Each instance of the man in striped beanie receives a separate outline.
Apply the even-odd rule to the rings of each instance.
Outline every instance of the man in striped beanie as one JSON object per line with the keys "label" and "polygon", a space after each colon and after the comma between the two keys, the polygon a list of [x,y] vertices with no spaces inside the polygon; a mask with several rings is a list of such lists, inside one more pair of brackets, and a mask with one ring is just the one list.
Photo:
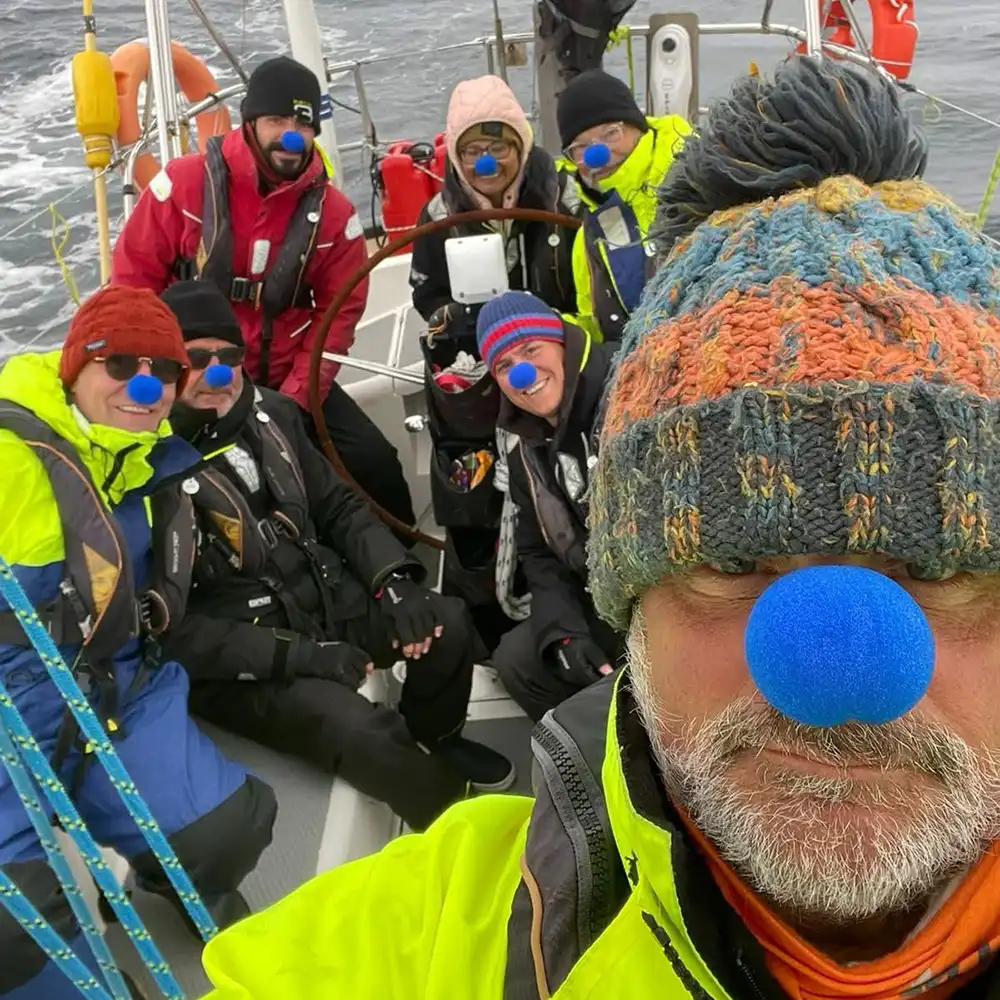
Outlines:
{"label": "man in striped beanie", "polygon": [[[204,961],[220,998],[265,992],[272,978],[322,984],[327,993],[682,1000],[978,999],[1000,991],[1000,465],[1000,254],[953,203],[920,179],[926,157],[888,77],[841,62],[792,57],[770,81],[751,75],[715,106],[700,134],[688,141],[661,191],[656,233],[665,258],[626,330],[608,395],[590,506],[589,579],[597,609],[615,626],[629,630],[630,666],[558,706],[534,730],[536,798],[516,805],[501,796],[452,810],[425,836],[316,879],[265,917],[253,917],[208,944]],[[377,917],[389,903],[412,924],[385,949]],[[315,963],[335,950],[353,961]]]}
{"label": "man in striped beanie", "polygon": [[583,329],[567,321],[533,294],[512,290],[492,300],[482,307],[476,324],[480,354],[505,395],[497,421],[507,447],[510,498],[517,508],[516,554],[532,596],[530,619],[505,634],[491,659],[509,693],[532,719],[537,719],[571,695],[610,673],[622,649],[620,637],[596,616],[587,590],[586,545],[587,490],[596,455],[592,446],[593,429],[610,364],[611,349],[592,342]]}

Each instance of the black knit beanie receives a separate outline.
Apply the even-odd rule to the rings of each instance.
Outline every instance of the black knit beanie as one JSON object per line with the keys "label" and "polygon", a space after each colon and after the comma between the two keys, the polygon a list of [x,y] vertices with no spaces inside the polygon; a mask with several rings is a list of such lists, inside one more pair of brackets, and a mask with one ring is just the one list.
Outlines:
{"label": "black knit beanie", "polygon": [[586,71],[573,78],[558,98],[557,118],[561,144],[565,150],[583,131],[597,125],[620,122],[634,125],[644,132],[649,128],[647,122],[627,84],[618,78],[599,69]]}
{"label": "black knit beanie", "polygon": [[316,135],[320,135],[320,116],[321,94],[320,85],[314,73],[306,66],[287,56],[280,56],[261,63],[251,74],[241,108],[241,117],[245,123],[263,116],[295,117],[302,124],[312,127]]}
{"label": "black knit beanie", "polygon": [[236,346],[245,346],[240,325],[230,302],[216,285],[195,279],[173,283],[161,295],[162,300],[176,316],[185,342],[210,337],[226,341]]}

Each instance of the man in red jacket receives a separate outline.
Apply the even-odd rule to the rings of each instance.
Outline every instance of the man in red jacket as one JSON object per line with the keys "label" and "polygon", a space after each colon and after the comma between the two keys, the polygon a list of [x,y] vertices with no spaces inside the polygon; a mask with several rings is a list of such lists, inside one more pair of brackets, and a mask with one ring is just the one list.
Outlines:
{"label": "man in red jacket", "polygon": [[[218,286],[232,302],[240,322],[247,350],[244,366],[257,383],[280,391],[302,406],[308,425],[308,373],[311,350],[323,315],[338,288],[367,259],[363,228],[350,200],[331,183],[313,141],[320,131],[320,86],[313,72],[293,59],[278,56],[263,63],[252,73],[241,109],[242,127],[212,141],[206,154],[193,154],[170,161],[148,186],[120,234],[114,250],[112,283],[149,287],[159,294],[176,279],[197,276]],[[410,494],[395,449],[335,380],[339,365],[324,360],[319,374],[327,428],[349,471],[375,501],[408,525],[415,521]],[[348,353],[367,300],[367,280],[351,294],[325,338],[327,351]]]}

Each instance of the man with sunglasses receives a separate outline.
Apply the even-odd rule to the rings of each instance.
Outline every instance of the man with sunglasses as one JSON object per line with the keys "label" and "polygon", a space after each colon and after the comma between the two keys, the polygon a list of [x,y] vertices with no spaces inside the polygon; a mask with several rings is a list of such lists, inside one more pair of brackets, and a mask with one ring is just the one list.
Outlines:
{"label": "man with sunglasses", "polygon": [[655,266],[646,238],[655,212],[657,190],[691,127],[677,114],[651,119],[642,114],[628,85],[602,70],[588,70],[571,80],[558,99],[557,120],[566,160],[560,162],[577,173],[583,207],[583,224],[573,243],[573,269],[577,300],[577,319],[591,334],[612,342],[620,340],[626,322]]}
{"label": "man with sunglasses", "polygon": [[[333,184],[317,140],[322,128],[320,84],[309,68],[285,56],[263,62],[252,72],[241,108],[242,126],[223,137],[213,137],[205,154],[195,153],[170,161],[150,183],[123,228],[114,250],[112,282],[150,288],[159,295],[174,279],[196,277],[216,285],[233,304],[246,344],[245,366],[257,384],[277,390],[297,403],[308,426],[308,375],[311,352],[323,316],[335,293],[368,257],[361,223],[350,200]],[[407,525],[416,523],[410,493],[395,447],[335,380],[340,365],[324,360],[319,377],[325,420],[332,439],[352,476],[377,503]],[[362,281],[343,305],[324,339],[327,351],[348,354],[367,301],[368,281]]]}
{"label": "man with sunglasses", "polygon": [[[172,630],[166,647],[181,654],[192,678],[191,709],[196,715],[272,748],[305,758],[391,806],[411,828],[422,828],[467,790],[502,791],[514,781],[514,770],[507,758],[462,737],[475,660],[485,654],[463,602],[432,593],[420,584],[426,572],[336,473],[307,437],[293,405],[281,395],[256,386],[240,368],[244,342],[231,306],[216,288],[202,282],[180,282],[162,295],[181,323],[192,371],[171,418],[176,430],[208,458],[196,504],[203,539],[194,568],[195,583],[184,619]],[[409,661],[399,711],[369,702],[358,690],[374,667],[388,668],[404,656]],[[237,518],[224,509],[234,501],[252,530],[243,530],[243,544],[233,546]]]}
{"label": "man with sunglasses", "polygon": [[[84,689],[127,771],[216,920],[222,926],[249,912],[237,889],[270,841],[277,803],[270,788],[224,756],[188,717],[188,678],[181,664],[161,654],[156,635],[172,617],[181,616],[188,587],[182,554],[195,548],[194,527],[173,521],[180,558],[171,570],[161,568],[152,551],[150,519],[199,460],[198,452],[172,433],[166,417],[188,373],[183,339],[171,312],[149,290],[111,287],[92,295],[75,313],[61,351],[13,356],[0,371],[0,489],[5,511],[0,523],[0,552]],[[104,771],[81,740],[74,719],[12,611],[0,599],[0,680],[62,781],[94,838],[128,859],[140,888],[162,895],[184,911],[169,882]],[[0,866],[78,955],[93,960],[6,769],[0,767]],[[68,1000],[79,993],[0,906],[0,995],[7,1000]]]}

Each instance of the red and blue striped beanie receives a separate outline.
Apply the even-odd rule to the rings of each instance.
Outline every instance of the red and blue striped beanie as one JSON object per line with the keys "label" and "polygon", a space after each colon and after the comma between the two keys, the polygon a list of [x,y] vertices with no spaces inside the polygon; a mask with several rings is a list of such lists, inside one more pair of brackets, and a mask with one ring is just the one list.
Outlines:
{"label": "red and blue striped beanie", "polygon": [[518,291],[509,291],[491,300],[482,307],[477,320],[477,339],[480,355],[491,372],[502,355],[518,344],[533,340],[546,340],[562,343],[565,339],[563,322],[559,315],[534,294]]}

